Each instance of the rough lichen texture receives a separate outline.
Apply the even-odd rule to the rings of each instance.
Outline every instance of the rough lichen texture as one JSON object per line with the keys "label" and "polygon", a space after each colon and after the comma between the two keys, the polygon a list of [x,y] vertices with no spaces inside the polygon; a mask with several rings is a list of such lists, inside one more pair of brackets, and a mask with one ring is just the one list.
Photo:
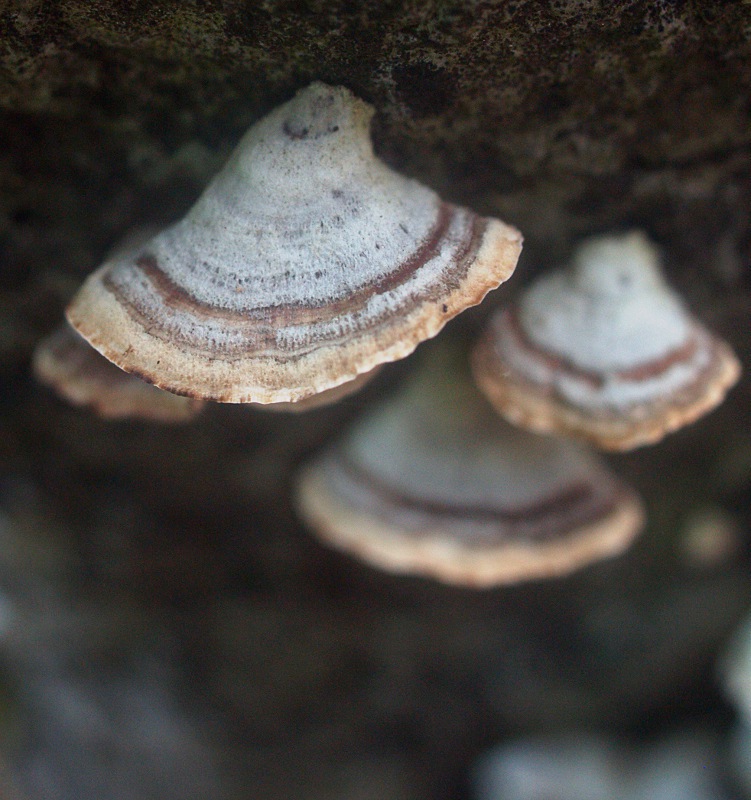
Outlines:
{"label": "rough lichen texture", "polygon": [[[28,371],[33,345],[59,323],[64,303],[113,242],[136,224],[170,224],[185,213],[249,126],[314,79],[345,86],[376,107],[373,135],[377,155],[448,200],[511,222],[526,236],[517,276],[475,311],[461,316],[441,334],[461,337],[535,275],[566,262],[578,240],[589,234],[641,227],[663,251],[667,277],[701,320],[729,341],[747,367],[751,362],[751,4],[740,2],[611,0],[326,0],[155,0],[8,0],[0,12],[0,578],[2,620],[0,698],[15,692],[16,704],[1,704],[0,728],[17,732],[9,756],[32,797],[86,798],[111,798],[92,776],[121,776],[133,796],[226,797],[214,786],[184,784],[186,760],[212,775],[185,745],[158,790],[139,782],[143,738],[128,742],[120,718],[157,740],[198,744],[184,729],[215,736],[216,764],[235,765],[226,796],[242,796],[250,784],[262,799],[379,797],[439,800],[459,796],[469,763],[481,748],[508,732],[578,723],[643,732],[686,712],[698,720],[717,707],[709,675],[719,644],[750,599],[747,552],[733,532],[747,531],[751,515],[751,388],[746,377],[714,414],[656,447],[618,457],[613,466],[645,496],[650,526],[630,555],[562,582],[472,595],[426,583],[376,574],[314,544],[290,512],[291,471],[412,371],[412,359],[389,367],[363,391],[334,408],[296,417],[214,406],[193,425],[167,431],[143,424],[107,424],[61,403],[33,382]],[[131,704],[117,686],[131,686],[142,714],[125,714]],[[77,739],[74,721],[95,720]],[[21,622],[9,636],[9,608]]]}

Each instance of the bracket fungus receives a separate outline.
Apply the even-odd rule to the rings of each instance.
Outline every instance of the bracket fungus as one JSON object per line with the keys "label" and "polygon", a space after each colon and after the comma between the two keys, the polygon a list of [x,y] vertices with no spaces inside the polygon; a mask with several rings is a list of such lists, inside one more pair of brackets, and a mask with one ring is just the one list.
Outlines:
{"label": "bracket fungus", "polygon": [[284,402],[265,404],[251,404],[253,408],[260,409],[267,411],[289,413],[304,413],[334,404],[357,393],[373,380],[382,371],[382,364],[367,372],[362,374],[351,380],[303,399],[296,402]]}
{"label": "bracket fungus", "polygon": [[644,515],[639,497],[595,459],[568,441],[534,435],[511,426],[499,419],[467,378],[437,362],[429,363],[393,399],[359,422],[342,441],[301,470],[296,497],[300,514],[322,540],[385,570],[401,573],[415,573],[466,586],[486,587],[560,575],[625,550],[641,527]]}
{"label": "bracket fungus", "polygon": [[625,235],[592,237],[575,251],[572,268],[542,277],[528,289],[516,306],[495,314],[473,352],[474,373],[479,386],[497,410],[511,422],[535,431],[572,435],[609,450],[625,450],[660,440],[664,435],[696,420],[720,403],[740,374],[740,364],[729,346],[692,317],[661,276],[656,250],[640,231]]}
{"label": "bracket fungus", "polygon": [[407,356],[420,342],[437,334],[447,321],[484,297],[512,274],[521,248],[521,236],[515,228],[442,201],[433,191],[395,172],[375,157],[369,135],[373,108],[344,88],[314,83],[250,128],[223,169],[183,219],[151,239],[132,255],[113,259],[89,277],[67,310],[69,322],[98,350],[123,369],[175,393],[223,402],[292,403],[349,381],[383,363]]}
{"label": "bracket fungus", "polygon": [[100,417],[108,419],[138,418],[161,422],[182,422],[192,420],[203,407],[202,401],[165,392],[122,370],[102,356],[65,322],[38,344],[33,355],[32,368],[37,379],[71,404],[90,408]]}

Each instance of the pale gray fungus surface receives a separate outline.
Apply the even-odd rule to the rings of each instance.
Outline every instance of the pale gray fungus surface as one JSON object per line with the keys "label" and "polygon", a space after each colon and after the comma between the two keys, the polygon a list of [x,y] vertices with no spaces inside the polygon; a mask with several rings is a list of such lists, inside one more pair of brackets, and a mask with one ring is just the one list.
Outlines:
{"label": "pale gray fungus surface", "polygon": [[343,384],[383,363],[408,356],[420,342],[435,335],[455,315],[475,304],[512,274],[521,248],[521,235],[512,227],[442,201],[433,191],[394,172],[374,156],[369,131],[373,108],[343,88],[314,83],[252,127],[222,170],[185,218],[144,244],[137,252],[109,261],[88,279],[68,310],[68,319],[95,348],[127,371],[138,373],[160,387],[181,394],[225,402],[295,402]]}
{"label": "pale gray fungus surface", "polygon": [[563,433],[587,440],[605,449],[622,450],[657,441],[669,432],[694,421],[720,403],[740,374],[740,365],[729,346],[698,322],[662,278],[656,250],[640,231],[625,235],[593,237],[580,245],[571,268],[542,277],[525,292],[516,307],[496,313],[475,351],[474,364],[478,383],[496,408],[512,422],[539,432]]}
{"label": "pale gray fungus surface", "polygon": [[643,514],[639,498],[591,455],[564,440],[535,436],[499,420],[465,376],[437,358],[428,362],[400,393],[359,422],[339,443],[303,470],[298,495],[302,516],[324,541],[389,571],[421,574],[467,586],[490,586],[564,574],[586,564],[619,553],[627,547],[641,527]]}

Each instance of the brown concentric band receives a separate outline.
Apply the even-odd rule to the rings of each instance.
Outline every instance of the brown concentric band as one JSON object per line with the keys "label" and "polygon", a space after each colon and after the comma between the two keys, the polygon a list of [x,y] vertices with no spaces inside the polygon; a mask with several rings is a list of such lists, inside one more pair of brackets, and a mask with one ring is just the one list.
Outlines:
{"label": "brown concentric band", "polygon": [[[178,313],[202,320],[221,320],[229,327],[242,332],[244,342],[235,349],[240,353],[252,348],[278,351],[277,329],[326,322],[345,314],[360,311],[373,296],[391,291],[406,283],[415,271],[438,255],[450,225],[459,210],[451,204],[441,203],[438,207],[436,222],[427,236],[413,254],[378,282],[361,288],[346,297],[326,303],[301,302],[294,304],[261,307],[238,312],[200,302],[191,296],[163,272],[152,254],[145,252],[136,258],[136,266],[146,277],[167,307]],[[466,276],[482,241],[487,225],[485,218],[470,214],[461,238],[454,246],[454,257],[438,282],[413,299],[415,304],[438,302],[448,292],[458,287]],[[217,354],[201,343],[187,337],[175,326],[169,329],[151,319],[127,287],[108,273],[103,277],[103,284],[129,312],[130,316],[152,336],[171,341],[181,340],[192,349],[210,356]],[[363,331],[382,323],[382,316],[375,316],[363,325]],[[296,348],[294,352],[299,353],[305,348]]]}
{"label": "brown concentric band", "polygon": [[[457,504],[416,496],[394,486],[341,453],[335,459],[336,468],[345,479],[366,490],[376,502],[372,511],[382,518],[387,517],[390,509],[418,513],[439,521],[446,526],[459,522],[496,527],[498,532],[505,536],[544,542],[608,517],[616,509],[626,492],[619,483],[607,478],[602,489],[581,481],[530,506],[502,509],[483,505]],[[512,537],[513,531],[523,532],[523,536]]]}

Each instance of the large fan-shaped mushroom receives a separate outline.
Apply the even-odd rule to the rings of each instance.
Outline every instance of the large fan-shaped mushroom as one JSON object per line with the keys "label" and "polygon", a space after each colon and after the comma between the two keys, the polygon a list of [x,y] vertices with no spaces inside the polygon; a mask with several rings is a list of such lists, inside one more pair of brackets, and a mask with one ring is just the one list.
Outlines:
{"label": "large fan-shaped mushroom", "polygon": [[480,300],[512,274],[522,245],[519,232],[497,220],[488,219],[442,201],[433,191],[393,171],[374,156],[368,131],[373,109],[344,88],[315,83],[252,127],[225,166],[184,219],[154,237],[134,253],[110,260],[87,280],[67,310],[69,321],[94,347],[119,366],[173,392],[217,401],[270,403],[298,401],[354,379],[378,365],[408,355],[422,340],[434,336],[449,319]]}

